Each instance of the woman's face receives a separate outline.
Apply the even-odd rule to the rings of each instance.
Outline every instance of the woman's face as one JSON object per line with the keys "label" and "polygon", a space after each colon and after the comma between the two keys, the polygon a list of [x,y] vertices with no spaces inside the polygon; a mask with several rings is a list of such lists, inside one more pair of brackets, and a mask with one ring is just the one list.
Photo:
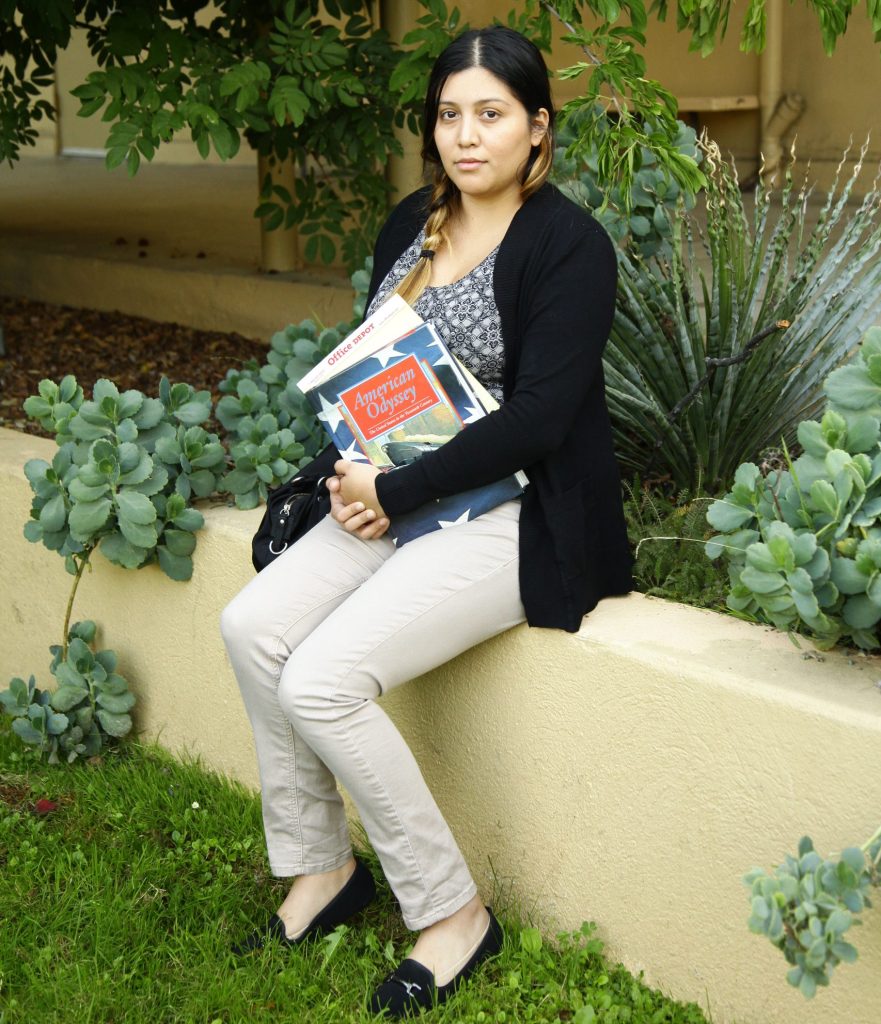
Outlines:
{"label": "woman's face", "polygon": [[520,195],[520,175],[534,145],[538,144],[547,128],[548,112],[542,107],[532,119],[526,109],[502,81],[484,68],[471,68],[449,76],[441,91],[434,138],[445,172],[464,195],[480,199],[497,198],[510,192]]}

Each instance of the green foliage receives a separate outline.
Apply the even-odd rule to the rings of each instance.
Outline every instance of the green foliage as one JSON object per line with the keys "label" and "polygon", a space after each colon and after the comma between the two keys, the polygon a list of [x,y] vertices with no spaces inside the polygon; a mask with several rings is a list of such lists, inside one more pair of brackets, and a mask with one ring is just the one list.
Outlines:
{"label": "green foliage", "polygon": [[[694,160],[676,144],[680,134],[675,97],[658,82],[646,77],[646,62],[638,47],[644,47],[647,18],[644,2],[616,3],[590,2],[583,4],[574,0],[552,3],[542,2],[536,18],[547,23],[543,31],[550,32],[551,13],[566,26],[565,41],[579,48],[587,58],[557,72],[560,80],[584,79],[582,94],[564,105],[561,111],[563,124],[576,117],[581,129],[567,150],[570,158],[595,161],[598,179],[618,184],[625,211],[629,211],[631,193],[647,152],[653,155],[653,164],[689,194],[696,194],[705,183],[705,176]],[[612,127],[592,115],[598,103],[608,107],[616,116]],[[603,20],[589,27],[581,20],[584,6]]]}
{"label": "green foliage", "polygon": [[[792,445],[798,422],[819,409],[823,378],[851,352],[881,310],[881,194],[874,186],[855,210],[847,205],[866,150],[854,163],[844,184],[835,179],[810,233],[805,226],[808,187],[795,188],[789,174],[779,193],[759,185],[749,214],[735,176],[712,145],[706,147],[708,174],[705,261],[697,258],[688,219],[675,217],[670,257],[646,260],[619,251],[618,303],[604,362],[607,398],[620,462],[630,471],[668,475],[675,486],[693,490],[700,480],[711,494],[726,486],[738,464],[783,439]],[[790,322],[788,329],[774,327],[781,322]]]}
{"label": "green foliage", "polygon": [[668,497],[660,486],[641,485],[638,477],[631,484],[621,481],[625,494],[624,511],[629,541],[635,550],[633,574],[637,589],[645,594],[701,607],[718,608],[724,605],[727,577],[724,571],[706,559],[702,546],[711,534],[706,525],[706,507],[713,498],[697,494],[693,496],[683,490]]}
{"label": "green foliage", "polygon": [[[85,20],[88,24],[88,45],[100,67],[71,92],[80,102],[80,116],[100,116],[109,125],[106,164],[111,169],[124,164],[133,176],[143,160],[151,160],[160,146],[187,132],[204,158],[213,149],[223,161],[236,155],[243,141],[273,161],[294,157],[299,168],[293,195],[266,176],[256,214],[268,229],[297,227],[307,237],[306,259],[331,263],[339,249],[345,262],[354,268],[363,261],[386,209],[389,188],[383,175],[390,154],[402,152],[393,130],[414,114],[414,104],[400,105],[388,92],[388,80],[399,56],[384,31],[374,28],[372,4],[364,0],[273,0],[259,5],[232,0],[182,0],[124,5],[69,2],[53,4],[59,21]],[[197,24],[195,15],[210,10],[211,23]]]}
{"label": "green foliage", "polygon": [[[100,116],[108,125],[107,168],[125,165],[130,176],[164,144],[186,131],[204,158],[213,149],[224,160],[237,154],[243,139],[260,153],[279,160],[293,156],[300,166],[294,195],[267,180],[256,213],[270,229],[297,225],[308,238],[306,258],[331,262],[340,248],[344,261],[354,268],[362,262],[385,212],[389,190],[383,173],[390,154],[402,152],[393,130],[407,121],[415,128],[415,104],[400,104],[388,92],[388,80],[399,56],[384,30],[374,28],[372,6],[367,0],[275,0],[257,5],[236,0],[183,0],[123,5],[88,0],[50,0],[45,4],[7,2],[0,4],[0,52],[15,55],[15,69],[3,69],[4,99],[0,107],[0,157],[15,160],[21,146],[36,139],[31,121],[54,114],[49,102],[31,100],[39,85],[49,84],[57,50],[68,44],[72,23],[88,24],[88,46],[100,67],[71,92],[80,102],[80,116]],[[213,7],[210,24],[197,25],[196,14]],[[29,56],[38,58],[33,71],[26,70]],[[15,11],[22,11],[21,25],[12,24]]]}
{"label": "green foliage", "polygon": [[234,468],[222,478],[221,486],[233,494],[238,508],[252,508],[266,500],[268,490],[290,479],[300,467],[310,461],[326,443],[325,434],[312,408],[295,383],[331,351],[362,320],[372,265],[372,258],[352,276],[355,297],[352,321],[323,329],[308,319],[279,331],[272,337],[266,363],[261,367],[254,362],[240,369],[230,370],[218,387],[224,395],[217,404],[216,416],[226,431]]}
{"label": "green foliage", "polygon": [[789,630],[807,630],[822,648],[849,640],[866,650],[879,647],[878,623],[881,618],[881,356],[881,328],[871,328],[865,335],[857,358],[830,373],[823,387],[830,402],[821,420],[806,420],[797,427],[803,454],[784,471],[772,471],[763,478],[757,466],[747,462],[738,468],[732,490],[708,509],[707,520],[719,533],[705,545],[708,558],[727,557],[731,588],[726,603],[736,614]]}
{"label": "green foliage", "polygon": [[750,931],[765,935],[793,967],[787,972],[787,980],[807,998],[813,998],[818,986],[828,986],[833,970],[842,962],[851,963],[857,959],[857,949],[843,937],[852,925],[862,923],[855,916],[871,905],[869,888],[881,885],[881,832],[881,828],[863,847],[851,847],[842,851],[839,857],[824,860],[817,854],[809,837],[801,838],[797,856],[788,855],[772,874],[758,867],[745,876],[744,881],[751,891]]}
{"label": "green foliage", "polygon": [[[683,189],[658,162],[653,150],[642,147],[639,154],[639,164],[629,196],[623,193],[621,183],[615,179],[603,179],[599,173],[599,151],[595,148],[587,152],[581,147],[581,159],[567,156],[569,150],[588,129],[585,122],[592,121],[591,131],[605,136],[615,130],[615,122],[606,115],[601,106],[585,108],[568,117],[558,135],[552,179],[568,197],[593,213],[615,241],[646,257],[661,253],[669,255],[672,226],[682,209],[689,210],[694,207],[694,194]],[[678,151],[699,165],[702,159],[694,130],[678,121],[678,132],[672,142]],[[650,136],[661,130],[649,128]]]}
{"label": "green foliage", "polygon": [[125,679],[116,672],[117,657],[113,650],[94,650],[96,627],[92,620],[73,624],[69,632],[66,650],[56,644],[49,648],[53,656],[49,671],[56,678],[57,688],[52,691],[42,691],[36,687],[33,675],[26,684],[22,678],[13,678],[7,690],[0,692],[0,702],[5,712],[13,718],[12,729],[25,745],[32,747],[51,764],[97,755],[108,741],[126,736],[133,726],[129,713],[136,701]]}
{"label": "green foliage", "polygon": [[217,437],[199,426],[211,416],[211,396],[183,384],[172,385],[163,377],[158,398],[150,398],[133,389],[122,394],[110,380],[97,380],[91,400],[86,400],[73,375],[68,375],[59,384],[43,379],[38,394],[25,400],[25,412],[55,434],[59,447],[50,464],[41,459],[30,460],[24,468],[34,495],[25,537],[32,542],[39,542],[63,555],[72,574],[96,546],[113,563],[133,569],[156,561],[171,579],[185,580],[191,577],[194,534],[203,524],[202,514],[188,506],[191,497],[212,493],[225,466],[225,454]]}

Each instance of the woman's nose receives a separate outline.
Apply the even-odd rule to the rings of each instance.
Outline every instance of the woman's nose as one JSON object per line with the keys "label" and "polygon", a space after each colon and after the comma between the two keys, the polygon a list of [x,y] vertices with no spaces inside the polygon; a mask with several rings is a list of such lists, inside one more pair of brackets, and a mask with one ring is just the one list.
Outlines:
{"label": "woman's nose", "polygon": [[464,116],[460,119],[459,130],[459,144],[463,146],[468,146],[476,144],[478,140],[478,127],[476,118]]}

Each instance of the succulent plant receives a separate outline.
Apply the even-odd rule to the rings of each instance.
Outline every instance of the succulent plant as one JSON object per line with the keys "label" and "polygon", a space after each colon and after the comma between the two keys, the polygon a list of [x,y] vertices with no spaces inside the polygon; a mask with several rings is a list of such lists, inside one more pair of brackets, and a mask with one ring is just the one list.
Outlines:
{"label": "succulent plant", "polygon": [[848,639],[866,650],[879,647],[878,624],[881,619],[881,328],[871,328],[863,337],[857,358],[830,373],[823,386],[829,406],[820,420],[802,420],[796,432],[804,453],[783,471],[773,470],[764,477],[753,463],[740,465],[731,491],[708,508],[707,520],[718,532],[704,547],[709,558],[727,556],[732,587],[726,602],[733,612],[770,622],[783,630],[806,628],[823,647]]}
{"label": "succulent plant", "polygon": [[834,968],[843,962],[852,963],[859,957],[856,947],[843,938],[852,925],[861,923],[856,915],[871,905],[870,889],[880,883],[881,833],[880,828],[864,846],[845,848],[837,858],[821,859],[809,837],[801,838],[797,856],[788,855],[772,874],[760,868],[753,869],[743,878],[751,894],[750,931],[766,936],[783,954],[792,967],[787,973],[787,980],[807,998],[814,997],[818,986],[828,986]]}
{"label": "succulent plant", "polygon": [[29,460],[24,470],[34,492],[30,520],[25,527],[25,537],[67,556],[69,571],[76,573],[75,557],[86,557],[96,546],[111,561],[129,569],[156,561],[173,579],[188,580],[192,573],[193,533],[203,525],[203,515],[187,506],[191,497],[212,493],[225,466],[225,454],[217,437],[197,426],[211,415],[211,397],[184,384],[171,385],[163,377],[159,398],[149,398],[134,389],[121,394],[111,380],[96,381],[91,400],[84,400],[74,377],[68,376],[58,384],[43,380],[39,394],[25,401],[25,412],[54,430],[61,443],[51,463],[39,459]]}
{"label": "succulent plant", "polygon": [[116,672],[117,656],[112,650],[94,650],[96,624],[89,620],[73,624],[68,634],[65,648],[55,645],[49,648],[53,656],[49,670],[58,683],[54,691],[39,690],[32,675],[27,682],[20,678],[12,679],[7,690],[0,692],[0,706],[13,718],[12,729],[25,744],[34,748],[52,763],[98,754],[109,738],[117,739],[127,735],[132,727],[130,712],[136,702],[125,679]]}
{"label": "succulent plant", "polygon": [[223,477],[220,486],[233,494],[239,508],[252,508],[266,499],[269,489],[287,481],[327,443],[325,434],[311,406],[297,387],[297,381],[334,348],[363,318],[373,258],[351,277],[355,295],[352,321],[322,328],[309,318],[273,334],[265,364],[258,366],[256,362],[229,371],[218,387],[223,394],[217,406],[217,418],[226,431],[234,468]]}

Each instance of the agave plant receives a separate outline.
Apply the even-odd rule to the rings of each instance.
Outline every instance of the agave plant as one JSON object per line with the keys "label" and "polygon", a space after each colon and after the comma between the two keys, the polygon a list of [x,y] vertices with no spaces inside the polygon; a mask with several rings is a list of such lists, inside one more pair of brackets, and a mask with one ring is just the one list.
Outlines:
{"label": "agave plant", "polygon": [[707,224],[700,236],[705,253],[697,260],[693,225],[684,216],[673,223],[674,244],[668,259],[641,260],[631,253],[619,252],[619,294],[616,314],[604,361],[608,400],[620,463],[629,470],[669,476],[676,486],[693,489],[701,483],[712,494],[725,486],[740,463],[755,460],[763,449],[793,443],[799,421],[813,417],[822,403],[821,384],[830,371],[850,354],[881,311],[881,195],[876,177],[858,207],[847,206],[866,154],[866,145],[845,175],[849,153],[845,154],[812,232],[805,228],[810,189],[805,182],[797,188],[789,171],[779,192],[758,184],[751,213],[747,212],[734,169],[722,162],[717,147],[704,139]]}

